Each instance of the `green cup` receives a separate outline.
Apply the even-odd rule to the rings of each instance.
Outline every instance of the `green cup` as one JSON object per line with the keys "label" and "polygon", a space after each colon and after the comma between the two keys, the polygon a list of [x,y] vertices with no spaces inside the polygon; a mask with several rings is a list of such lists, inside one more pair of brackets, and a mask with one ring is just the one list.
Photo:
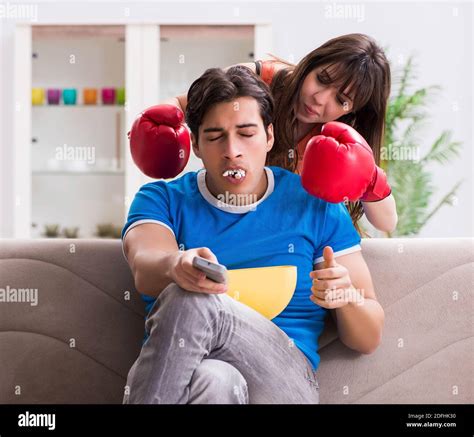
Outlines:
{"label": "green cup", "polygon": [[125,88],[117,88],[116,93],[117,91],[116,98],[116,103],[119,105],[124,105],[125,103]]}

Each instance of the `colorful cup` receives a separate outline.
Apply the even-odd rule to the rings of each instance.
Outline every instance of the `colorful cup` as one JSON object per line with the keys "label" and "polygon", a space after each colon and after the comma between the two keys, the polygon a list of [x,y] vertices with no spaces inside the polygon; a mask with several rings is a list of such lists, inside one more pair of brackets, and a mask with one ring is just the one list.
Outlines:
{"label": "colorful cup", "polygon": [[60,102],[61,90],[59,89],[48,89],[47,92],[47,96],[48,104],[53,105],[58,105]]}
{"label": "colorful cup", "polygon": [[125,88],[117,88],[116,101],[117,104],[120,105],[124,105],[125,103]]}
{"label": "colorful cup", "polygon": [[77,93],[76,89],[63,89],[63,101],[65,105],[75,105],[76,103],[77,97]]}
{"label": "colorful cup", "polygon": [[115,88],[102,88],[102,103],[105,105],[112,105],[115,103],[115,99],[116,95]]}
{"label": "colorful cup", "polygon": [[43,88],[32,88],[32,104],[35,105],[42,105],[44,104],[45,92]]}
{"label": "colorful cup", "polygon": [[93,88],[85,88],[83,91],[83,103],[86,105],[93,105],[97,104],[97,89]]}

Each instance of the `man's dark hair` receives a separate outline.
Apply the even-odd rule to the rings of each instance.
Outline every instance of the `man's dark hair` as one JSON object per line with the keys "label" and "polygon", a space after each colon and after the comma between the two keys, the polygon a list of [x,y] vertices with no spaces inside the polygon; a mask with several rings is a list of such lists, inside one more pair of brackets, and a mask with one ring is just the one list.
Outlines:
{"label": "man's dark hair", "polygon": [[198,136],[199,128],[206,113],[213,105],[224,102],[229,102],[240,97],[253,97],[258,103],[265,130],[272,121],[273,117],[274,103],[268,86],[247,67],[238,65],[230,68],[226,71],[219,68],[215,68],[207,69],[198,79],[194,81],[189,89],[187,97],[186,122],[198,142]]}

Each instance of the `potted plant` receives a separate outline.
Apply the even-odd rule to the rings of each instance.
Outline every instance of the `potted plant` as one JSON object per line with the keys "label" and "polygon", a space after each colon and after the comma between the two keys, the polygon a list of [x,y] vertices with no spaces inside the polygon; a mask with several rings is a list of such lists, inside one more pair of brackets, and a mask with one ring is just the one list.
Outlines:
{"label": "potted plant", "polygon": [[96,235],[101,238],[109,238],[112,236],[113,230],[113,224],[111,223],[100,223],[102,224],[97,224],[96,229]]}
{"label": "potted plant", "polygon": [[381,166],[386,172],[397,205],[398,221],[396,230],[386,236],[404,236],[417,234],[443,205],[453,205],[456,193],[463,180],[460,180],[450,188],[436,205],[429,210],[430,201],[435,191],[432,182],[432,176],[429,170],[429,165],[436,164],[447,165],[453,158],[458,157],[461,143],[452,140],[452,133],[449,129],[441,131],[427,152],[420,156],[418,134],[428,118],[427,106],[434,93],[439,90],[439,86],[431,86],[409,91],[409,86],[415,77],[412,56],[403,66],[395,92],[391,98],[387,109],[384,145],[381,151]]}
{"label": "potted plant", "polygon": [[45,224],[44,227],[44,236],[46,236],[48,238],[55,238],[59,236],[59,232],[60,226],[59,224]]}
{"label": "potted plant", "polygon": [[113,226],[112,234],[112,238],[120,239],[121,237],[122,230],[122,226],[118,225],[120,226]]}
{"label": "potted plant", "polygon": [[65,227],[63,230],[63,234],[65,238],[78,238],[79,228],[80,227]]}

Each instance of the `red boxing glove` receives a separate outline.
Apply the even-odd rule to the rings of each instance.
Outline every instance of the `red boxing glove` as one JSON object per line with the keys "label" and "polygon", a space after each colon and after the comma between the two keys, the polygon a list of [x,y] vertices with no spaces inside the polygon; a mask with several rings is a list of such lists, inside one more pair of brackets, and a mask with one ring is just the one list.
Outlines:
{"label": "red boxing glove", "polygon": [[337,203],[348,200],[353,201],[361,200],[366,201],[380,200],[388,196],[392,190],[388,184],[383,170],[377,167],[370,147],[365,140],[355,129],[341,122],[329,122],[324,125],[320,134],[310,139],[305,150],[301,177],[304,189],[310,194],[332,203]]}
{"label": "red boxing glove", "polygon": [[373,178],[366,191],[360,199],[361,201],[368,202],[383,200],[391,194],[391,188],[387,181],[386,173],[380,167],[376,166]]}
{"label": "red boxing glove", "polygon": [[148,108],[135,120],[129,134],[131,153],[134,162],[143,173],[151,178],[166,179],[175,177],[184,169],[188,161],[190,153],[190,135],[183,122],[184,118],[183,112],[175,106],[164,104]]}

